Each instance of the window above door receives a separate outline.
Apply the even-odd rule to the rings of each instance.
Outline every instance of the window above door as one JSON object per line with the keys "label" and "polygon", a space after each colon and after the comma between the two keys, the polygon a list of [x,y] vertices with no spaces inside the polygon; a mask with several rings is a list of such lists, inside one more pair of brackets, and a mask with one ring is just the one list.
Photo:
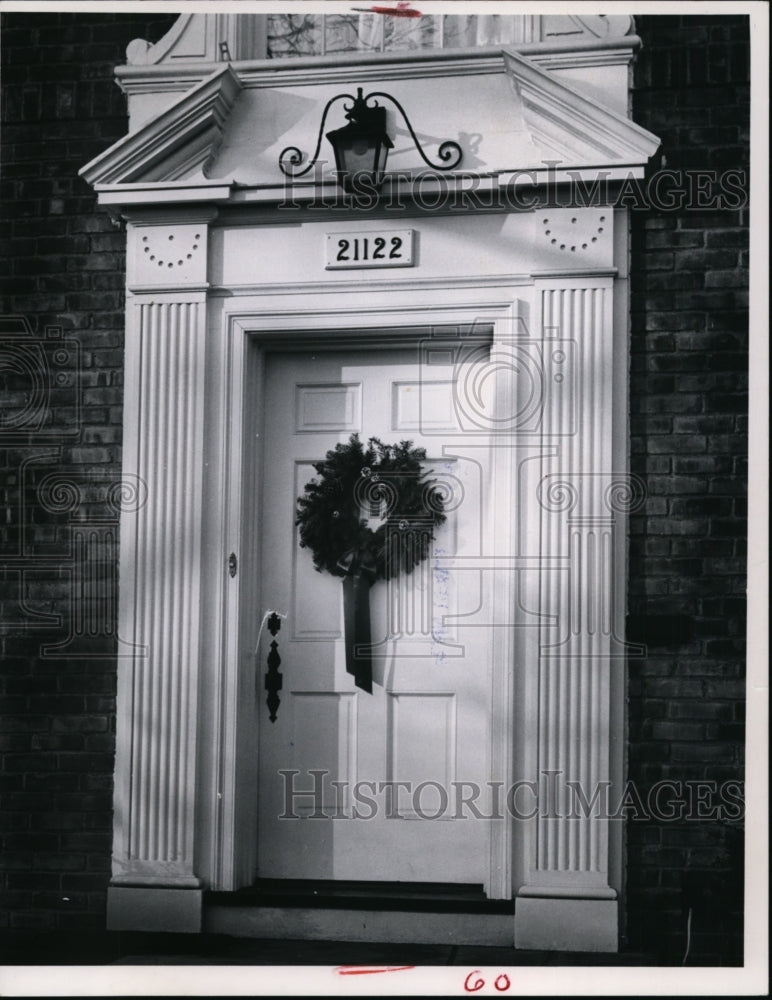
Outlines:
{"label": "window above door", "polygon": [[[409,3],[379,7],[377,12],[367,11],[345,14],[287,13],[266,15],[266,57],[275,59],[302,56],[321,56],[339,53],[396,52],[401,51],[531,43],[559,39],[563,41],[624,35],[631,29],[631,17],[624,15],[605,15],[575,16],[568,15],[422,14]],[[383,13],[386,9],[394,9],[396,16]]]}

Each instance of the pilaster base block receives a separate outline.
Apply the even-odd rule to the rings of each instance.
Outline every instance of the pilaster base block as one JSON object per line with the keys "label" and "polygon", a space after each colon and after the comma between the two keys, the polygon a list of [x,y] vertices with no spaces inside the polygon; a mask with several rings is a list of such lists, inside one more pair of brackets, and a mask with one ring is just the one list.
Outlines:
{"label": "pilaster base block", "polygon": [[189,933],[200,933],[202,929],[202,905],[203,889],[183,889],[160,887],[143,887],[109,886],[107,898],[107,930]]}
{"label": "pilaster base block", "polygon": [[601,952],[618,953],[618,900],[588,899],[517,897],[515,909],[515,948],[525,950]]}

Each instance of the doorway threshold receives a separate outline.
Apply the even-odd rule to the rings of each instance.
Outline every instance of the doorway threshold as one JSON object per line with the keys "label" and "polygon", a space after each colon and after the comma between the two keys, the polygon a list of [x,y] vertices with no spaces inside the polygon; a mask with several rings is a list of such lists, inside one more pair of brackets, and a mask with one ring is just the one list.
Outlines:
{"label": "doorway threshold", "polygon": [[204,898],[204,932],[268,939],[325,940],[390,943],[511,946],[514,934],[514,900],[488,900],[480,885],[449,885],[433,883],[405,883],[278,880],[262,879],[254,886],[233,892],[207,892]]}
{"label": "doorway threshold", "polygon": [[240,905],[264,906],[368,909],[455,912],[513,914],[514,900],[489,900],[480,884],[410,883],[405,882],[259,879],[253,886],[233,892],[208,892],[204,902],[227,906]]}

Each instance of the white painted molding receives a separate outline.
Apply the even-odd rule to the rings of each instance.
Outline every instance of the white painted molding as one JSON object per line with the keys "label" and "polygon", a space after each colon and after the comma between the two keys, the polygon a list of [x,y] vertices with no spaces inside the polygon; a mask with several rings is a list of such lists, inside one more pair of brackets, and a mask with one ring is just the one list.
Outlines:
{"label": "white painted molding", "polygon": [[539,492],[542,550],[564,568],[543,575],[539,606],[553,617],[543,628],[539,653],[537,779],[549,808],[539,812],[529,869],[520,896],[614,899],[617,895],[608,882],[609,821],[601,815],[582,816],[567,783],[576,782],[588,801],[609,782],[611,663],[624,657],[625,647],[614,634],[614,563],[623,556],[624,540],[614,536],[614,495],[628,484],[622,468],[616,468],[613,447],[612,373],[614,369],[613,280],[564,278],[537,282],[537,307],[545,350],[564,371],[560,385],[551,387],[551,395],[562,397],[545,411],[544,454]]}
{"label": "white painted molding", "polygon": [[[294,86],[350,85],[354,78],[363,85],[371,81],[387,82],[424,79],[440,76],[477,76],[500,72],[502,45],[461,49],[416,50],[399,53],[342,53],[335,56],[302,57],[286,60],[234,60],[231,64],[246,90]],[[640,42],[635,36],[590,41],[569,39],[531,44],[508,44],[505,50],[517,53],[593,98],[623,114],[629,114],[627,99],[629,68]],[[116,80],[128,97],[131,132],[169,106],[181,95],[209,76],[216,64],[209,62],[196,63],[177,62],[146,66],[120,66],[115,69]]]}
{"label": "white painted molding", "polygon": [[522,55],[535,65],[547,71],[557,71],[584,68],[607,68],[617,66],[628,67],[634,58],[635,47],[630,45],[631,39],[624,39],[625,43],[617,42],[600,48],[596,46],[574,49],[545,47],[538,51],[529,51],[522,47],[508,47],[508,51]]}
{"label": "white painted molding", "polygon": [[260,58],[265,56],[266,27],[265,16],[257,14],[196,13],[181,15],[165,36],[153,45],[142,39],[136,39],[129,43],[126,54],[128,64],[145,66],[191,62],[216,62]]}
{"label": "white painted molding", "polygon": [[659,139],[651,133],[610,109],[599,104],[516,53],[504,51],[503,56],[507,72],[523,103],[525,118],[530,132],[548,148],[552,148],[561,164],[602,163],[645,164],[659,146]]}
{"label": "white painted molding", "polygon": [[[134,39],[128,44],[126,52],[127,61],[128,65],[151,65],[158,64],[171,54],[186,34],[193,34],[192,26],[196,17],[200,20],[200,15],[190,14],[181,14],[169,30],[157,43],[153,44],[141,38]],[[202,46],[194,46],[200,50]]]}
{"label": "white painted molding", "polygon": [[127,235],[127,289],[135,292],[141,289],[151,292],[154,288],[172,290],[206,289],[208,248],[208,226],[197,220],[192,222],[177,222],[167,224],[135,225],[130,226]]}
{"label": "white painted molding", "polygon": [[[247,88],[259,89],[296,83],[313,85],[317,84],[350,82],[354,74],[358,80],[420,79],[438,75],[466,76],[498,71],[501,51],[514,52],[539,65],[546,63],[548,68],[566,69],[591,66],[627,65],[640,44],[637,35],[596,41],[567,41],[531,44],[514,44],[451,49],[415,50],[381,53],[340,53],[333,56],[307,56],[284,60],[260,59],[233,60],[230,64]],[[200,62],[166,66],[125,65],[116,67],[116,80],[128,96],[146,93],[165,93],[185,90],[212,74],[212,63]]]}
{"label": "white painted molding", "polygon": [[239,78],[229,66],[224,66],[187,93],[172,106],[139,129],[120,140],[81,169],[78,173],[91,185],[173,180],[198,167],[203,171],[216,152],[222,136],[224,125],[241,89]]}
{"label": "white painted molding", "polygon": [[166,183],[95,185],[99,205],[104,206],[114,216],[126,215],[130,214],[134,206],[140,206],[148,210],[157,209],[195,207],[200,213],[202,204],[211,206],[226,202],[232,197],[233,185],[228,183],[208,182],[197,183],[188,181],[180,182],[171,181]]}
{"label": "white painted molding", "polygon": [[122,634],[131,636],[137,652],[119,673],[113,861],[113,885],[200,886],[194,869],[195,765],[198,707],[200,578],[203,468],[203,396],[205,365],[205,296],[196,293],[173,300],[129,299],[125,355],[127,390],[124,412],[124,468],[147,486],[147,502],[121,514],[121,571],[119,617]]}
{"label": "white painted molding", "polygon": [[[228,204],[271,211],[289,200],[297,207],[304,207],[309,203],[321,200],[329,207],[338,209],[348,207],[351,202],[335,183],[298,184],[288,188],[284,183],[252,185],[238,184],[234,181],[194,183],[187,180],[183,182],[95,185],[99,204],[115,215],[121,215],[135,207],[161,207],[199,204],[218,205]],[[583,184],[585,192],[590,192],[599,179],[608,184],[642,178],[646,169],[642,163],[610,168],[602,164],[591,167],[556,167],[511,169],[479,178],[482,185],[491,182],[483,191],[499,198],[496,208],[487,211],[505,211],[512,207],[509,189],[518,187],[527,191],[535,186]],[[417,206],[412,203],[415,192],[412,180],[401,179],[389,189],[387,197],[405,205],[406,215]],[[468,194],[467,178],[462,176],[444,178],[444,195],[450,204],[457,200],[462,201]],[[421,184],[423,195],[428,195],[429,184]]]}

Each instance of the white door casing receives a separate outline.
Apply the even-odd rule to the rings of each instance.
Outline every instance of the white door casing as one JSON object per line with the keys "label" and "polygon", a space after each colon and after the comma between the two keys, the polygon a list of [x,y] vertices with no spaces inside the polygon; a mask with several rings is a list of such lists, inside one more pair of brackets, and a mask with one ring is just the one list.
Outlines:
{"label": "white door casing", "polygon": [[[428,340],[449,329],[457,332],[459,327],[493,329],[493,339],[508,340],[512,328],[520,328],[525,304],[512,296],[515,289],[506,289],[498,304],[464,293],[453,308],[427,307],[424,294],[413,294],[413,309],[402,294],[398,295],[403,308],[364,308],[360,295],[352,293],[332,315],[324,309],[306,310],[304,315],[288,315],[285,311],[231,316],[228,323],[233,350],[229,352],[233,367],[220,373],[224,397],[231,397],[230,386],[260,384],[264,353],[280,344],[326,342],[333,331],[341,341],[410,343],[414,349],[419,337]],[[495,766],[489,762],[483,779],[507,783],[510,767],[511,691],[512,634],[507,629],[494,629],[490,637],[492,686],[486,695],[490,700],[489,726],[495,749]],[[254,576],[259,579],[266,564],[256,551],[250,555],[249,544],[258,512],[260,467],[268,468],[266,457],[252,446],[253,435],[246,436],[247,455],[240,455],[219,481],[227,481],[237,494],[239,481],[251,483],[240,515],[245,525],[240,561],[243,586],[250,586],[249,559],[258,568]],[[255,665],[253,654],[259,621],[273,603],[255,595],[253,608],[244,618],[247,634],[241,643],[243,696],[236,694],[236,674],[230,674],[234,689],[228,699],[237,713],[246,703],[261,713],[261,725],[266,726],[265,691],[253,689]],[[484,875],[473,880],[483,882],[495,899],[511,895],[510,832],[507,823],[494,823],[479,866]],[[507,519],[503,512],[511,507],[509,450],[496,450],[498,488],[495,497],[486,499],[499,536],[506,545]],[[242,885],[255,875],[254,816],[245,821],[244,809],[232,828],[242,831],[233,835],[240,846],[240,860],[233,856],[229,838],[225,838],[229,858],[243,866],[236,877]],[[243,417],[224,420],[229,429],[230,456],[238,454],[238,436],[232,432],[241,422],[250,427],[260,426],[263,401],[257,393],[247,392],[242,396],[249,401]],[[510,586],[505,572],[494,589],[493,606],[482,610],[501,622],[507,622]],[[252,759],[257,749],[253,724],[242,726],[237,759]],[[266,642],[262,643],[257,668],[260,686],[265,672]],[[448,295],[434,292],[432,298],[447,300]],[[282,640],[288,636],[286,630],[277,636],[283,651]],[[394,296],[381,296],[387,304]],[[243,792],[234,801],[245,801]],[[234,785],[240,780],[234,769]],[[228,876],[234,880],[234,868]]]}

